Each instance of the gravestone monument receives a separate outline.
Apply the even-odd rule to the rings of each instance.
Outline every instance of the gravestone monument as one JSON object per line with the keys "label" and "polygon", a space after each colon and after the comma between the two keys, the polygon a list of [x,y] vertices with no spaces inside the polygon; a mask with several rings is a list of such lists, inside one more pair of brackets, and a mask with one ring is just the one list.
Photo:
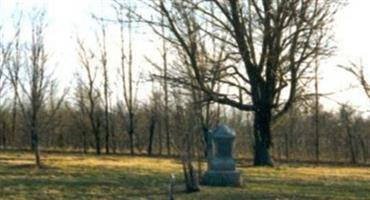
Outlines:
{"label": "gravestone monument", "polygon": [[232,155],[233,142],[235,138],[235,132],[226,125],[221,125],[216,128],[209,134],[207,147],[208,151],[208,169],[204,175],[203,180],[203,185],[218,186],[240,186],[240,174],[235,168],[235,161]]}

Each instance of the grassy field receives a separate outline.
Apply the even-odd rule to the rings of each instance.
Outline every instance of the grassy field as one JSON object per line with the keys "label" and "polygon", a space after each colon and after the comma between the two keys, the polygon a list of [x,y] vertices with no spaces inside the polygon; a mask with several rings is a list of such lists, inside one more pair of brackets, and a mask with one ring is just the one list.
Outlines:
{"label": "grassy field", "polygon": [[[43,169],[37,169],[33,167],[33,154],[17,152],[0,152],[0,200],[43,199],[47,200],[54,199],[116,199],[136,199],[140,200],[153,199],[166,199],[167,187],[171,173],[175,173],[178,182],[182,182],[181,167],[177,161],[169,159],[148,158],[144,157],[112,156],[100,156],[72,154],[43,154],[43,162],[47,167]],[[359,167],[320,166],[304,165],[283,165],[273,168],[259,168],[247,166],[239,166],[243,179],[243,186],[239,188],[201,187],[201,192],[192,194],[176,193],[175,198],[182,200],[199,199],[203,200],[234,199],[339,199],[347,200],[352,199],[370,199],[370,168]]]}

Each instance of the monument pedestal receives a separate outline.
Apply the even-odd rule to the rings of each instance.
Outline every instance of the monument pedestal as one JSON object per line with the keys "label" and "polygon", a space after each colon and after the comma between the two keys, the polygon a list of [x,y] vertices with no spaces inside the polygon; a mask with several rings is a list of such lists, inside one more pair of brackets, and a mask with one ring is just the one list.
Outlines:
{"label": "monument pedestal", "polygon": [[214,171],[210,170],[205,173],[203,179],[203,183],[204,185],[215,186],[239,186],[241,185],[240,180],[240,173],[237,171]]}

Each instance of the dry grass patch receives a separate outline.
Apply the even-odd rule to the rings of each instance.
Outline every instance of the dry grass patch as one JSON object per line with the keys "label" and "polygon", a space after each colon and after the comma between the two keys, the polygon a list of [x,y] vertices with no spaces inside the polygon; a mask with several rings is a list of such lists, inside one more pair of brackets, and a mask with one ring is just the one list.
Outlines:
{"label": "dry grass patch", "polygon": [[[123,156],[119,155],[109,156],[104,155],[100,156],[75,154],[43,154],[43,162],[47,167],[43,169],[36,169],[33,165],[33,155],[29,153],[15,152],[0,152],[0,200],[48,199],[122,199],[127,200],[166,199],[167,188],[170,174],[175,172],[178,183],[182,181],[181,165],[176,160],[170,159]],[[243,187],[237,188],[202,187],[201,192],[192,194],[176,193],[176,199],[185,200],[199,199],[204,200],[210,199],[214,200],[229,199],[359,199],[370,200],[370,169],[365,167],[314,166],[306,165],[283,165],[275,168],[240,167],[244,181]]]}

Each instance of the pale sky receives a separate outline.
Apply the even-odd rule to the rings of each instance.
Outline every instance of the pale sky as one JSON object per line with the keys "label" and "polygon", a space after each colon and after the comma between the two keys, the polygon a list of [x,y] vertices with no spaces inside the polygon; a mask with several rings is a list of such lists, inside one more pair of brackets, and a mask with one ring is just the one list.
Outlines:
{"label": "pale sky", "polygon": [[[370,81],[370,49],[367,47],[370,43],[370,26],[368,26],[370,18],[370,14],[369,10],[370,6],[370,1],[364,0],[348,0],[348,5],[338,13],[334,29],[337,48],[336,56],[331,57],[321,64],[321,74],[323,79],[321,82],[320,89],[323,93],[330,92],[335,92],[337,93],[330,98],[342,103],[349,103],[363,111],[370,110],[370,99],[368,99],[353,77],[348,75],[348,73],[336,67],[339,64],[345,65],[350,61],[357,63],[362,62]],[[358,87],[356,89],[352,89],[345,91],[342,89],[347,89],[353,85]],[[331,107],[333,106],[326,103],[326,105]]]}
{"label": "pale sky", "polygon": [[[338,48],[335,56],[324,61],[320,64],[321,69],[320,73],[322,78],[320,85],[320,91],[323,93],[336,93],[329,97],[334,100],[322,100],[326,108],[331,109],[336,107],[334,101],[345,103],[350,103],[358,109],[363,111],[370,110],[370,101],[359,87],[356,81],[346,72],[336,67],[339,64],[346,64],[350,61],[358,63],[362,62],[370,81],[370,51],[368,47],[370,44],[370,28],[369,24],[370,16],[370,1],[366,0],[348,0],[348,5],[338,13],[334,28],[336,44]],[[12,26],[11,15],[17,7],[26,13],[36,8],[43,8],[47,11],[48,27],[46,35],[46,43],[49,50],[52,54],[52,62],[56,64],[56,72],[65,84],[70,82],[74,79],[72,75],[76,70],[78,63],[76,52],[75,38],[77,34],[82,37],[95,37],[91,33],[94,23],[91,19],[90,15],[92,12],[97,13],[109,13],[113,11],[109,6],[108,0],[0,0],[0,22],[6,26]],[[139,33],[135,41],[134,46],[136,46],[134,54],[136,62],[143,62],[144,55],[151,57],[157,51],[156,47],[148,47],[149,40],[143,40]],[[141,71],[145,73],[148,64],[140,63],[142,67]],[[144,96],[148,90],[139,91],[139,96]],[[353,85],[358,88],[347,90]],[[116,48],[113,43],[109,48]],[[108,37],[116,38],[113,34]],[[116,75],[116,70],[111,73]]]}

